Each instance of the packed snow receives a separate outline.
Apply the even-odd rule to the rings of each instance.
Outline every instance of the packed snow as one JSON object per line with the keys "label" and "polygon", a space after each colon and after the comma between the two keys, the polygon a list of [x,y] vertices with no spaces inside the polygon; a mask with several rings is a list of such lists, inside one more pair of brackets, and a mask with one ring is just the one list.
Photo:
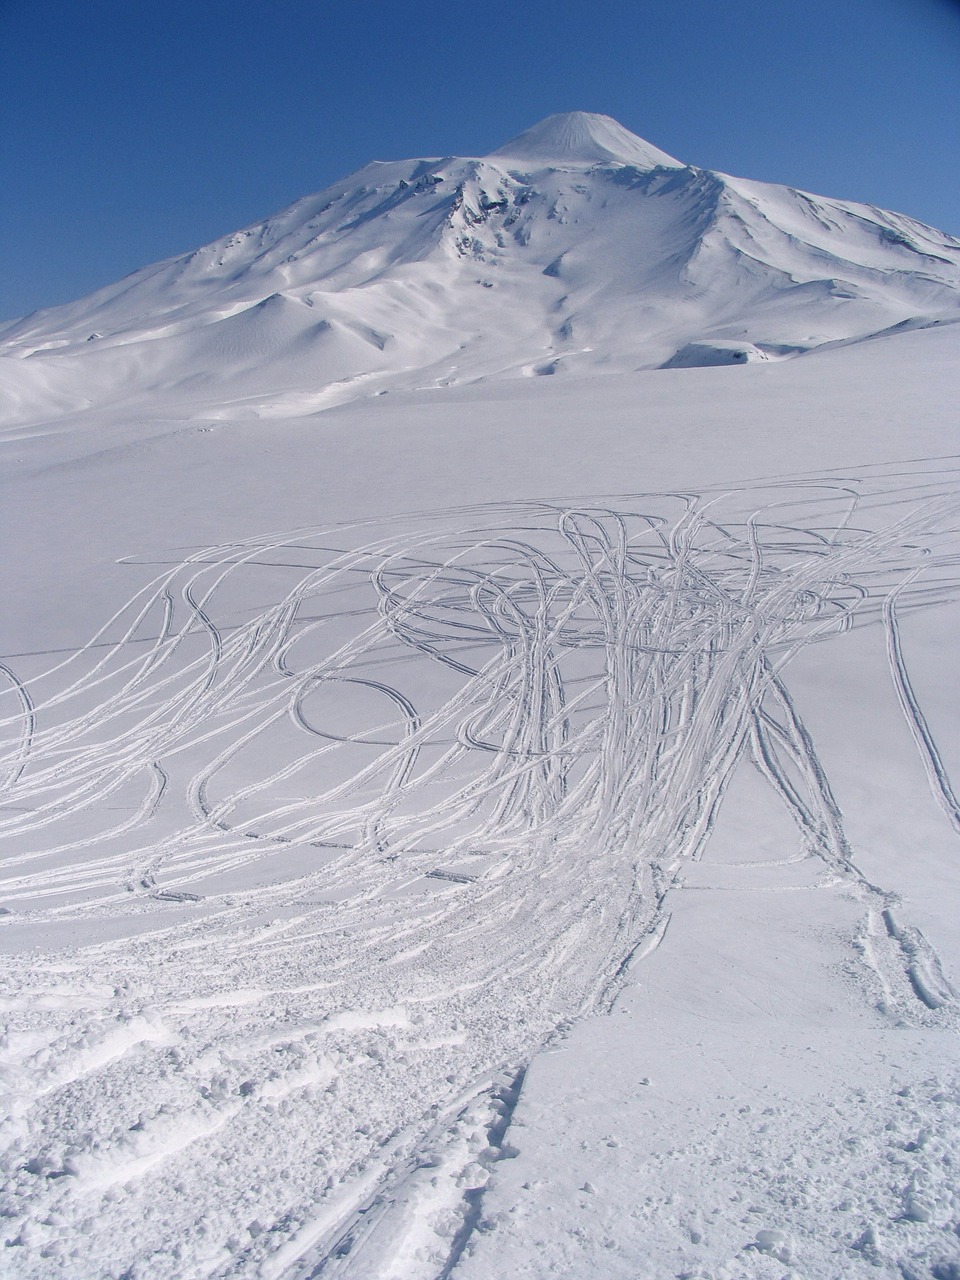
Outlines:
{"label": "packed snow", "polygon": [[545,121],[485,159],[378,164],[258,227],[5,330],[2,519],[8,527],[0,649],[2,1128],[4,1266],[15,1276],[427,1280],[851,1277],[948,1280],[960,1274],[960,1097],[957,1093],[960,693],[953,675],[960,606],[960,461],[956,454],[960,245],[906,218],[688,169],[606,118],[578,113]]}

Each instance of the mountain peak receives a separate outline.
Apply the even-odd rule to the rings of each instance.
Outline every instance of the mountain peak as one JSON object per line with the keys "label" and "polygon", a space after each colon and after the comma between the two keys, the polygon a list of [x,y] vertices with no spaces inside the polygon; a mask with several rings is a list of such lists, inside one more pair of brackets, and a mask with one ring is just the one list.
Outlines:
{"label": "mountain peak", "polygon": [[490,154],[489,158],[504,158],[529,162],[550,162],[592,164],[615,162],[646,168],[661,166],[680,168],[683,164],[631,132],[607,115],[577,111],[552,115],[534,125]]}

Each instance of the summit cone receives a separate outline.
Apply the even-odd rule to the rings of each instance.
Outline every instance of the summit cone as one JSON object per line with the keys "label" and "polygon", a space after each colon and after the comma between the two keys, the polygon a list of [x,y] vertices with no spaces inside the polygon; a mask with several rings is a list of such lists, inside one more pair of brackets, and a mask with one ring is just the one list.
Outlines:
{"label": "summit cone", "polygon": [[628,130],[611,117],[601,114],[577,111],[552,115],[541,121],[495,150],[488,157],[493,160],[502,158],[547,164],[602,164],[611,162],[635,166],[642,169],[684,167],[682,163]]}

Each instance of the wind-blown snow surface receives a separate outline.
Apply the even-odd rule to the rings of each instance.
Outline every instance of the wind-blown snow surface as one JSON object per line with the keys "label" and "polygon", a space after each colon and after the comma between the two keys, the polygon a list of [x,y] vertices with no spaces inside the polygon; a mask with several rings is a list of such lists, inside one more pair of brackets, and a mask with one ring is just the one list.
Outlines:
{"label": "wind-blown snow surface", "polygon": [[151,418],[87,413],[6,431],[2,513],[8,528],[2,649],[4,1038],[2,1042],[4,1266],[17,1277],[346,1277],[418,1280],[530,1277],[957,1276],[960,1264],[956,1063],[958,932],[958,462],[955,455],[960,328],[946,325],[776,363],[505,383],[397,395],[273,423],[178,416],[159,399]]}
{"label": "wind-blown snow surface", "polygon": [[903,215],[685,166],[604,116],[573,112],[547,119],[484,158],[430,158],[374,164],[271,217],[184,256],[151,266],[82,300],[0,326],[0,416],[24,424],[89,409],[155,414],[158,394],[176,415],[288,417],[387,391],[560,373],[592,374],[676,365],[731,363],[796,355],[826,343],[856,340],[896,325],[923,326],[960,315],[960,242]]}
{"label": "wind-blown snow surface", "polygon": [[256,227],[2,331],[4,600],[0,639],[0,929],[6,1030],[0,1045],[4,1267],[17,1276],[402,1280],[771,1276],[953,1278],[960,1274],[957,1077],[960,715],[953,648],[958,624],[960,245],[904,217],[687,168],[605,117],[576,113],[546,120],[486,158],[379,163]]}

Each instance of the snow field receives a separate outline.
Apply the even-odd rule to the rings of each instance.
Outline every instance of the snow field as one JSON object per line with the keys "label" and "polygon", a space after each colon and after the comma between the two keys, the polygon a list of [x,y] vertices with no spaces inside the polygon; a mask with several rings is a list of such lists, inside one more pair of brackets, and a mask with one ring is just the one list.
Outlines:
{"label": "snow field", "polygon": [[[513,1128],[520,1156],[501,1165],[484,1199],[483,1223],[456,1274],[470,1280],[493,1275],[607,1277],[613,1280],[674,1276],[694,1280],[742,1280],[746,1277],[925,1277],[951,1277],[960,1263],[956,1226],[960,1212],[956,1184],[958,1118],[955,1039],[921,1043],[903,1030],[893,1051],[881,1032],[853,1037],[839,1028],[790,1039],[786,1028],[771,1021],[752,1034],[736,1028],[737,1053],[730,1053],[731,1024],[689,1019],[674,1006],[670,1018],[655,1021],[658,1043],[641,1051],[593,1025],[564,1053],[540,1059],[535,1084],[541,1103],[517,1110]],[[838,1083],[827,1065],[844,1059],[850,1078]]]}
{"label": "snow field", "polygon": [[[803,856],[824,871],[860,922],[847,957],[880,1017],[933,1030],[955,1024],[956,995],[927,939],[856,866],[829,781],[788,689],[790,657],[861,624],[886,628],[891,671],[938,803],[949,808],[953,791],[910,681],[897,618],[955,597],[956,488],[950,468],[915,466],[585,504],[498,503],[363,526],[310,530],[201,549],[166,569],[80,651],[23,680],[10,668],[4,698],[7,862],[3,887],[8,927],[69,927],[82,946],[67,954],[5,957],[8,1021],[4,1081],[11,1100],[3,1157],[8,1240],[24,1277],[94,1265],[99,1276],[310,1275],[323,1262],[342,1275],[437,1276],[466,1263],[504,1153],[501,1118],[522,1064],[585,1011],[608,1009],[641,957],[664,938],[665,906],[682,868],[701,855],[738,762],[749,759],[795,827]],[[757,1253],[773,1258],[782,1242],[757,1238]]]}
{"label": "snow field", "polygon": [[377,163],[272,218],[80,300],[2,328],[0,521],[7,527],[0,663],[0,1232],[3,1266],[20,1279],[498,1280],[502,1277],[954,1280],[960,1274],[957,1095],[958,712],[953,667],[957,616],[957,241],[904,216],[687,168],[603,118],[576,113],[537,126],[490,157]]}

